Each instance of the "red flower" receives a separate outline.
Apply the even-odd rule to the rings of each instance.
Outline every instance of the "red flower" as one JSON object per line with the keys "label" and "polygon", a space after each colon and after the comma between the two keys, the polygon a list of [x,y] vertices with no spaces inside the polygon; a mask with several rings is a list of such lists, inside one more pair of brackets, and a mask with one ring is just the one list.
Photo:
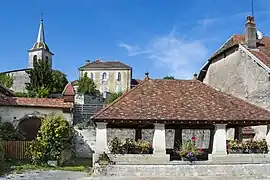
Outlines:
{"label": "red flower", "polygon": [[205,151],[202,149],[200,149],[200,152],[203,153]]}
{"label": "red flower", "polygon": [[152,144],[149,144],[149,148],[152,148]]}
{"label": "red flower", "polygon": [[198,139],[196,137],[192,137],[192,141],[194,142]]}

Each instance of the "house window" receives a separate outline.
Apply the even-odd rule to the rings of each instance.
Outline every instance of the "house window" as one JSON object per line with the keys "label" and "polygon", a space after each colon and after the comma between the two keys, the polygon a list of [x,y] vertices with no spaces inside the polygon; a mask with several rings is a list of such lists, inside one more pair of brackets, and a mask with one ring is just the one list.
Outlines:
{"label": "house window", "polygon": [[102,75],[102,80],[106,80],[107,78],[107,74],[104,72]]}
{"label": "house window", "polygon": [[93,81],[94,78],[94,75],[91,71],[90,76],[90,77]]}
{"label": "house window", "polygon": [[33,60],[33,62],[37,61],[37,55],[34,55]]}
{"label": "house window", "polygon": [[121,74],[122,73],[118,72],[117,77],[117,81],[121,81]]}

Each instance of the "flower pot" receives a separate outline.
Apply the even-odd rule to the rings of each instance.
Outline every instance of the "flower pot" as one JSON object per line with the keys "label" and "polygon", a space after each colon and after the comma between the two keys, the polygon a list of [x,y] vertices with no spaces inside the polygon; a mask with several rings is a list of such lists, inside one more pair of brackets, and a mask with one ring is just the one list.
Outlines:
{"label": "flower pot", "polygon": [[56,160],[48,160],[47,164],[50,166],[55,167],[57,167],[58,163]]}

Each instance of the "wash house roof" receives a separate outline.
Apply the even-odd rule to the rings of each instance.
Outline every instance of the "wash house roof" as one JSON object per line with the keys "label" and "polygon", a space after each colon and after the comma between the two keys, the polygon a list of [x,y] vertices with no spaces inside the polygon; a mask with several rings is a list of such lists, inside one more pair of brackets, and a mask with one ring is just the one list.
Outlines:
{"label": "wash house roof", "polygon": [[266,123],[266,121],[270,121],[270,112],[266,110],[235,97],[216,90],[213,88],[197,80],[155,80],[146,78],[144,81],[134,88],[126,93],[92,117],[93,121],[116,121],[127,122],[138,121],[142,123],[149,122],[154,122],[191,123],[233,123],[231,124],[241,123],[245,124],[252,123]]}

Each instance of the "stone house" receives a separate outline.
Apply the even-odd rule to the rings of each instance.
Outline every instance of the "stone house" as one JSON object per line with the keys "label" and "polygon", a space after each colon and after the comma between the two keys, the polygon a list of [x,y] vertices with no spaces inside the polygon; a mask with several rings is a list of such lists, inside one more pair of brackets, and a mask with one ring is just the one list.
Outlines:
{"label": "stone house", "polygon": [[[182,141],[189,139],[195,134],[199,142],[198,146],[204,149],[210,154],[214,154],[227,155],[226,146],[226,130],[229,128],[235,128],[235,139],[240,135],[238,125],[257,125],[270,123],[270,112],[264,109],[233,96],[214,89],[210,86],[197,80],[167,80],[160,80],[150,79],[147,73],[144,81],[123,95],[114,102],[101,110],[91,118],[96,123],[96,133],[95,156],[103,152],[109,152],[108,144],[114,137],[118,137],[123,140],[129,138],[136,140],[141,139],[145,140],[153,144],[154,151],[154,155],[166,157],[170,153],[172,149],[182,144]],[[204,133],[195,133],[202,129]]]}
{"label": "stone house", "polygon": [[0,120],[4,122],[9,122],[13,123],[15,127],[19,128],[21,131],[25,133],[27,140],[31,140],[35,138],[40,127],[41,123],[40,118],[44,116],[49,114],[54,113],[58,115],[62,115],[65,119],[71,123],[73,122],[73,113],[74,95],[74,91],[72,85],[68,84],[62,94],[61,98],[54,99],[48,98],[34,98],[14,97],[11,91],[4,87],[5,86],[0,85]]}
{"label": "stone house", "polygon": [[[99,59],[96,60],[90,63],[90,60],[87,60],[85,65],[79,68],[79,73],[81,78],[86,73],[92,79],[93,79],[96,85],[98,91],[99,90],[104,96],[105,99],[106,97],[106,93],[121,92],[123,92],[130,89],[131,86],[132,68],[122,62],[118,61],[103,61]],[[77,86],[78,81],[77,81],[71,82],[76,90]]]}
{"label": "stone house", "polygon": [[[213,54],[202,68],[197,79],[219,90],[233,95],[258,106],[270,110],[270,37],[264,37],[259,33],[257,32],[254,17],[248,16],[246,23],[246,32],[242,35],[233,35]],[[265,138],[266,130],[267,130],[266,126],[259,126],[257,127],[252,127],[256,133],[254,139],[260,139]]]}

